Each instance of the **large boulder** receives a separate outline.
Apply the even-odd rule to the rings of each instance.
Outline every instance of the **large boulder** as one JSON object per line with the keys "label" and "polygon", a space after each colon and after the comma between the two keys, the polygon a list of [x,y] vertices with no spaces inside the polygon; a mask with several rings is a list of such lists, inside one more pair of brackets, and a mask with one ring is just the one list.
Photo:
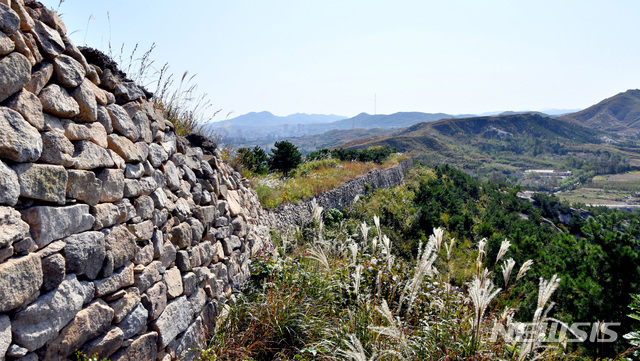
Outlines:
{"label": "large boulder", "polygon": [[76,88],[71,94],[71,95],[78,104],[79,105],[80,113],[76,116],[75,120],[85,122],[95,122],[97,119],[97,106],[96,95],[95,95],[91,85],[94,85],[88,80],[84,80],[79,87]]}
{"label": "large boulder", "polygon": [[173,267],[165,272],[163,276],[163,280],[167,287],[167,295],[169,299],[178,298],[183,292],[183,286],[181,274],[180,270],[176,267]]}
{"label": "large boulder", "polygon": [[31,65],[28,59],[20,53],[15,52],[6,56],[0,60],[0,103],[15,93],[21,90],[29,81],[31,77]]}
{"label": "large boulder", "polygon": [[54,337],[59,331],[73,319],[82,307],[85,297],[85,289],[82,284],[78,281],[75,275],[68,275],[65,280],[54,290],[41,296],[23,310],[16,313],[12,325],[13,341],[20,346],[24,347],[30,351],[33,351],[43,346],[48,341]]}
{"label": "large boulder", "polygon": [[126,290],[124,295],[113,302],[109,303],[109,306],[114,310],[113,323],[120,323],[130,312],[134,310],[139,303],[140,305],[140,290],[136,287],[131,287]]}
{"label": "large boulder", "polygon": [[63,118],[71,118],[80,114],[80,109],[78,104],[73,97],[71,97],[65,89],[56,84],[49,84],[40,92],[39,96],[44,112]]}
{"label": "large boulder", "polygon": [[90,141],[84,140],[76,141],[74,145],[73,164],[74,168],[87,170],[105,167],[113,167],[115,163],[109,152],[103,148]]}
{"label": "large boulder", "polygon": [[132,342],[130,346],[114,354],[112,358],[113,361],[126,361],[149,360],[156,360],[158,349],[157,345],[158,341],[158,333],[154,332],[150,332],[139,337]]}
{"label": "large boulder", "polygon": [[100,202],[114,202],[119,200],[123,198],[124,186],[124,170],[120,169],[104,169],[98,173],[97,172],[97,176],[102,182],[102,189],[100,195]]}
{"label": "large boulder", "polygon": [[0,158],[4,158],[16,162],[33,162],[39,159],[42,152],[43,146],[42,138],[37,129],[32,126],[17,112],[5,107],[0,107]]}
{"label": "large boulder", "polygon": [[55,30],[40,21],[36,20],[34,26],[34,35],[40,49],[48,59],[52,59],[63,53],[66,48],[63,40],[58,31]]}
{"label": "large boulder", "polygon": [[11,53],[15,48],[15,43],[5,34],[1,32],[0,33],[0,56],[2,56]]}
{"label": "large boulder", "polygon": [[165,282],[158,282],[152,287],[148,289],[142,299],[142,301],[149,313],[149,318],[153,320],[157,319],[161,315],[165,308],[167,304],[167,288]]}
{"label": "large boulder", "polygon": [[112,121],[113,129],[122,135],[128,138],[132,141],[136,141],[140,136],[139,129],[137,128],[128,114],[121,106],[114,104],[109,104],[106,108],[110,116]]}
{"label": "large boulder", "polygon": [[[17,203],[20,193],[20,188],[18,178],[15,172],[3,162],[0,159],[0,204],[14,205]],[[2,248],[1,244],[2,242],[0,241],[0,248]],[[3,237],[0,235],[0,239]]]}
{"label": "large boulder", "polygon": [[62,165],[66,167],[72,166],[74,163],[73,157],[74,151],[74,145],[60,131],[49,131],[42,133],[43,149],[41,154],[40,161],[46,163]]}
{"label": "large boulder", "polygon": [[186,297],[187,296],[182,296],[168,303],[168,304],[158,319],[151,324],[151,328],[158,332],[159,336],[159,344],[160,348],[166,347],[170,342],[174,340],[176,336],[186,330],[191,322],[191,314],[190,305]]}
{"label": "large boulder", "polygon": [[[91,207],[91,214],[95,217],[95,221],[93,229],[98,230],[111,226],[118,222],[122,215],[122,211],[120,207],[112,203],[101,203]],[[126,215],[126,210],[124,211],[125,215]],[[97,193],[99,198],[99,191],[98,193]]]}
{"label": "large boulder", "polygon": [[66,268],[69,273],[74,273],[78,275],[85,275],[90,279],[95,279],[98,275],[102,267],[106,252],[104,240],[105,236],[103,233],[94,231],[90,232],[86,232],[70,236],[64,239],[66,245],[63,251],[66,258]]}
{"label": "large boulder", "polygon": [[85,308],[79,311],[72,321],[63,329],[62,329],[57,337],[48,343],[45,359],[61,359],[70,355],[86,342],[98,336],[108,329],[113,318],[114,312],[104,301],[98,299]]}
{"label": "large boulder", "polygon": [[68,179],[66,191],[66,194],[68,198],[74,199],[85,202],[90,205],[95,205],[98,203],[102,187],[102,181],[96,178],[95,172],[90,171],[68,169]]}
{"label": "large boulder", "polygon": [[116,101],[120,104],[123,104],[140,99],[145,97],[144,93],[135,83],[131,82],[122,82],[115,88],[114,93],[116,97]]}
{"label": "large boulder", "polygon": [[80,204],[63,207],[56,207],[40,206],[32,207],[22,211],[22,219],[30,225],[30,231],[31,235],[38,245],[41,248],[54,241],[74,234],[83,232],[91,229],[94,222],[94,218],[89,212],[89,206]]}
{"label": "large boulder", "polygon": [[38,130],[42,130],[44,127],[44,120],[42,104],[39,98],[29,91],[23,89],[12,96],[6,101],[5,105],[21,114],[27,122],[28,122]]}
{"label": "large boulder", "polygon": [[6,352],[11,344],[11,322],[8,316],[4,315],[0,315],[0,359],[4,359]]}
{"label": "large boulder", "polygon": [[63,122],[66,137],[71,140],[89,140],[94,143],[103,148],[107,148],[108,145],[107,140],[107,132],[103,125],[97,122],[91,123],[78,123],[68,120]]}
{"label": "large boulder", "polygon": [[20,195],[23,197],[62,204],[65,204],[68,175],[64,167],[58,165],[54,165],[31,163],[21,163],[13,166],[20,183]]}
{"label": "large boulder", "polygon": [[119,270],[109,277],[95,281],[94,280],[95,290],[95,296],[100,297],[114,292],[125,287],[130,286],[134,284],[134,275],[133,264],[129,264],[128,266],[123,267]]}
{"label": "large boulder", "polygon": [[125,339],[131,338],[140,332],[145,326],[147,322],[148,318],[148,312],[143,305],[138,303],[136,307],[128,314],[126,316],[118,325],[123,331]]}
{"label": "large boulder", "polygon": [[39,289],[43,282],[43,275],[40,257],[34,253],[30,255],[18,258],[14,258],[4,263],[0,264],[0,312],[7,312],[20,306],[31,298]]}
{"label": "large boulder", "polygon": [[120,136],[116,134],[110,134],[107,138],[108,148],[116,152],[120,156],[127,162],[139,163],[144,160],[143,154],[142,154],[137,146],[130,140],[124,136]]}
{"label": "large boulder", "polygon": [[66,275],[65,266],[65,258],[59,253],[54,253],[50,255],[42,258],[43,284],[41,290],[44,291],[49,291],[53,290],[61,284],[64,280]]}
{"label": "large boulder", "polygon": [[136,237],[123,225],[119,224],[107,229],[103,229],[102,232],[105,236],[104,240],[106,249],[111,252],[112,256],[113,256],[114,268],[118,268],[125,264],[126,262],[131,260],[135,257],[136,249]]}
{"label": "large boulder", "polygon": [[6,34],[10,35],[14,33],[19,29],[20,23],[20,18],[18,14],[8,6],[0,7],[0,30]]}
{"label": "large boulder", "polygon": [[29,81],[24,88],[28,91],[32,93],[37,96],[42,90],[52,77],[53,71],[53,65],[48,62],[41,62],[34,67],[31,73],[31,77]]}
{"label": "large boulder", "polygon": [[54,71],[54,76],[58,83],[67,88],[74,88],[80,86],[84,79],[86,72],[83,66],[78,61],[67,55],[63,54],[53,59]]}
{"label": "large boulder", "polygon": [[98,360],[106,359],[115,352],[122,346],[124,339],[124,335],[121,329],[117,327],[111,327],[107,332],[83,345],[81,349],[82,352],[87,355],[95,355]]}

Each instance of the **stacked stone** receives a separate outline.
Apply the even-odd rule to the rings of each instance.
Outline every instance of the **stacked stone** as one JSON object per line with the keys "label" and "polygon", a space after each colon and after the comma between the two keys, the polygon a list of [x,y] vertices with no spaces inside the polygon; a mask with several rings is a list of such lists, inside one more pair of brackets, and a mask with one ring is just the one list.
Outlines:
{"label": "stacked stone", "polygon": [[214,325],[219,302],[225,302],[249,274],[250,256],[269,240],[266,230],[256,225],[260,206],[256,195],[245,179],[214,155],[209,155],[174,134],[173,127],[145,96],[145,92],[135,84],[119,78],[113,71],[90,64],[67,37],[65,27],[57,14],[30,0],[0,0],[0,359],[51,360],[64,359],[76,350],[114,360],[168,360],[202,344]]}
{"label": "stacked stone", "polygon": [[[409,158],[402,161],[396,166],[390,168],[384,169],[373,170],[362,176],[348,181],[344,184],[338,187],[322,193],[315,197],[316,203],[325,210],[334,209],[340,209],[352,203],[365,194],[365,190],[368,186],[373,190],[381,188],[387,188],[401,184],[404,180],[404,176],[407,171],[413,167],[413,160]],[[294,203],[287,203],[274,210],[263,209],[260,215],[260,222],[264,225],[282,232],[288,232],[292,226],[302,227],[311,220],[313,212],[312,198]]]}

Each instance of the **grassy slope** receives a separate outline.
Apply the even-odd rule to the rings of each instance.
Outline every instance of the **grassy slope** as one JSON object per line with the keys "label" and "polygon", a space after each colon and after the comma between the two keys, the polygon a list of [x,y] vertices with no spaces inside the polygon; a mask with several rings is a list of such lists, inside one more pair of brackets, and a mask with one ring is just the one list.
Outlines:
{"label": "grassy slope", "polygon": [[278,174],[272,174],[261,176],[250,176],[251,180],[262,205],[268,208],[275,209],[285,202],[296,202],[303,199],[308,199],[339,186],[350,180],[365,174],[374,169],[381,169],[395,166],[399,161],[406,159],[406,155],[397,154],[392,156],[382,164],[378,164],[371,162],[362,162],[340,161],[332,159],[317,160],[302,164],[292,173],[292,177],[284,179]]}

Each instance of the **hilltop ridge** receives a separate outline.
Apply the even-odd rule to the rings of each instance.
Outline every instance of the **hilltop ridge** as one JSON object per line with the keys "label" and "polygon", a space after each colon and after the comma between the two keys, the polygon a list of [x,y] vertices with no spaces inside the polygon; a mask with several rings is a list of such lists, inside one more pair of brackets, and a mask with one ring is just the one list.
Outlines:
{"label": "hilltop ridge", "polygon": [[640,134],[640,89],[630,89],[603,100],[598,103],[578,112],[559,117],[559,119],[573,122],[591,128],[599,130],[629,135]]}

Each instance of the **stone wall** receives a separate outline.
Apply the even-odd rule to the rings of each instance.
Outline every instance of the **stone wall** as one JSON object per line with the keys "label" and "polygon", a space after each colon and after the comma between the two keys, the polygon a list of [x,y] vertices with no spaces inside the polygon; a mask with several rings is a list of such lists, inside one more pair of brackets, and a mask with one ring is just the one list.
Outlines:
{"label": "stone wall", "polygon": [[122,77],[112,66],[89,64],[81,51],[66,37],[66,28],[55,13],[32,0],[0,0],[0,360],[63,360],[77,349],[114,360],[169,360],[202,343],[211,331],[221,303],[232,297],[232,292],[248,277],[250,256],[269,241],[266,229],[257,225],[261,205],[247,181],[221,161],[212,147],[195,147],[203,142],[192,136],[191,142],[174,134],[173,127],[147,98],[150,94]]}
{"label": "stone wall", "polygon": [[[371,171],[365,175],[354,179],[347,182],[341,186],[326,192],[322,193],[316,197],[316,202],[326,210],[331,209],[339,209],[353,202],[358,197],[364,195],[367,185],[373,190],[380,188],[387,188],[403,183],[405,172],[413,167],[413,160],[409,158],[401,162],[397,166],[390,168]],[[312,219],[312,200],[305,200],[297,203],[287,203],[275,210],[263,209],[261,222],[271,228],[286,232],[291,226],[301,226]]]}

